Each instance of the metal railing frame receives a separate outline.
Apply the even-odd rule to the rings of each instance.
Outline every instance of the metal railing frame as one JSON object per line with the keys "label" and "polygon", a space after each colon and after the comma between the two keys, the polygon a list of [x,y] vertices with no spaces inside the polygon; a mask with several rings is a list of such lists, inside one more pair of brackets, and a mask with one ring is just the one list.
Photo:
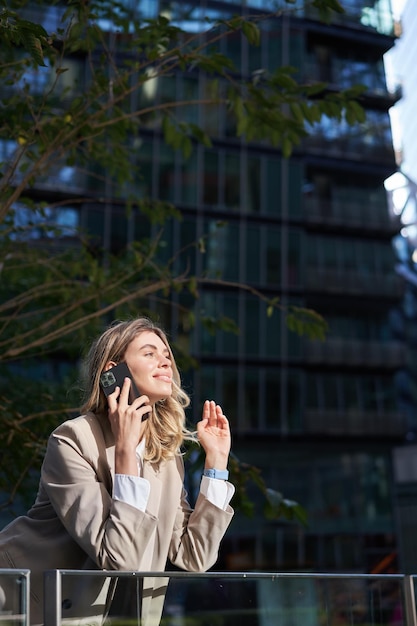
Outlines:
{"label": "metal railing frame", "polygon": [[25,579],[25,585],[21,586],[20,601],[20,613],[12,615],[13,617],[19,620],[25,626],[29,626],[30,622],[30,570],[26,569],[14,569],[11,568],[7,569],[0,569],[0,575],[19,577]]}

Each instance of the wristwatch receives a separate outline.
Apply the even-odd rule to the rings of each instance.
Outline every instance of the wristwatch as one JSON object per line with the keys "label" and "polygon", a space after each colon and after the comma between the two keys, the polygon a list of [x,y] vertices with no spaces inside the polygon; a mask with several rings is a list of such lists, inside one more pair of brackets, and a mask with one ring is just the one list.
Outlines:
{"label": "wristwatch", "polygon": [[207,477],[212,478],[223,480],[228,480],[229,474],[228,470],[220,470],[213,468],[209,468],[211,469],[204,469],[203,475]]}

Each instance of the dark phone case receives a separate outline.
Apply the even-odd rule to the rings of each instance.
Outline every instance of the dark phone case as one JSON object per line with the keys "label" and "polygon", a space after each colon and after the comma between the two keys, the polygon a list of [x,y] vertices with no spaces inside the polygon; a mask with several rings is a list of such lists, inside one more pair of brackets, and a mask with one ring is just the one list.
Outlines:
{"label": "dark phone case", "polygon": [[102,373],[100,377],[100,385],[107,397],[109,395],[115,390],[116,386],[122,387],[126,377],[130,378],[131,384],[129,394],[129,404],[133,403],[133,400],[141,395],[135,384],[131,373],[126,363],[123,362]]}

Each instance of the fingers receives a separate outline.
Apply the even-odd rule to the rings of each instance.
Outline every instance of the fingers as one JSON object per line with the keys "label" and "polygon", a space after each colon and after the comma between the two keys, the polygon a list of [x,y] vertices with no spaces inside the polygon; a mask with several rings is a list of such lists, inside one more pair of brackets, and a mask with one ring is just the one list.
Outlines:
{"label": "fingers", "polygon": [[222,407],[213,401],[206,400],[203,406],[202,421],[207,423],[205,425],[212,426],[223,427],[227,425],[228,421],[226,417],[223,413]]}
{"label": "fingers", "polygon": [[143,420],[144,416],[152,412],[152,406],[150,405],[148,396],[143,395],[133,401],[132,404],[129,404],[129,394],[131,385],[131,381],[127,376],[121,389],[117,386],[114,392],[108,396],[109,415],[119,420],[123,419],[123,415],[127,416],[131,415],[131,419],[137,420],[138,419]]}

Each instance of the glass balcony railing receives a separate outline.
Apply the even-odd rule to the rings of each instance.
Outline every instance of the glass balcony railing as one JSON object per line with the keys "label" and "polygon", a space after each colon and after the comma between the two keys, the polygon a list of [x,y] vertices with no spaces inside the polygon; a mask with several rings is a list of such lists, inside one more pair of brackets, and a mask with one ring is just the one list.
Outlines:
{"label": "glass balcony railing", "polygon": [[4,569],[0,569],[0,624],[7,626],[11,626],[17,624],[23,626],[29,626],[29,604],[30,582],[30,574],[29,570]]}
{"label": "glass balcony railing", "polygon": [[[44,582],[45,608],[43,626],[57,626],[65,623],[102,624],[110,626],[136,624],[151,626],[237,626],[366,626],[417,626],[415,594],[417,576],[397,574],[393,575],[267,572],[209,572],[205,573],[171,572],[129,572],[70,570],[52,570],[45,573]],[[28,607],[30,574],[27,570],[0,570],[0,623],[9,625],[18,623],[27,626],[30,620]],[[72,610],[71,616],[65,614],[78,603],[72,602],[68,594],[72,592],[80,596],[90,588],[100,589],[104,586],[112,591],[112,601],[104,619],[101,611],[94,616]],[[159,591],[152,598],[159,598],[157,614],[144,616],[150,589]],[[4,610],[5,592],[8,598],[8,611]]]}
{"label": "glass balcony railing", "polygon": [[[44,615],[44,626],[57,626],[64,623],[102,624],[116,626],[141,623],[150,626],[262,626],[351,626],[417,626],[415,597],[416,577],[406,575],[334,574],[263,572],[211,572],[198,574],[185,572],[133,572],[62,570],[53,570],[45,573],[44,589],[47,600]],[[113,599],[104,622],[102,614],[85,616],[72,611],[71,617],[66,615],[73,604],[68,596],[69,589],[81,594],[90,586],[97,588],[106,585],[112,592]],[[0,614],[0,622],[28,624],[27,600],[29,587],[26,573],[0,569],[0,584],[15,584],[15,610]],[[139,612],[146,610],[149,588],[159,590],[155,597],[160,610],[147,618]]]}

